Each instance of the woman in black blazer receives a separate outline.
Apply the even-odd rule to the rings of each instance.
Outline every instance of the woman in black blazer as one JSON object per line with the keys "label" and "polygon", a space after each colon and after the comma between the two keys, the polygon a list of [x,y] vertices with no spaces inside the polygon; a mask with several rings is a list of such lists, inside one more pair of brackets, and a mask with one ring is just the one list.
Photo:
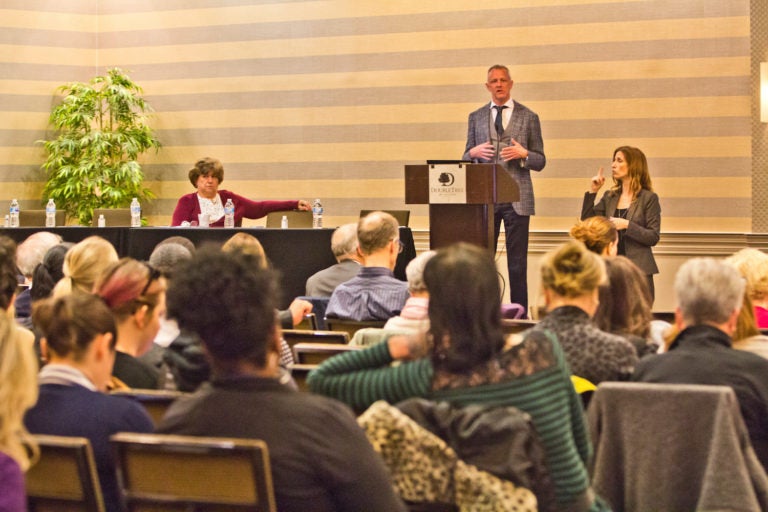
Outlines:
{"label": "woman in black blazer", "polygon": [[609,217],[619,231],[619,241],[618,254],[626,256],[646,274],[653,298],[654,294],[653,274],[659,273],[651,248],[659,242],[661,213],[658,195],[653,192],[646,157],[640,149],[624,145],[614,150],[612,168],[613,187],[604,193],[600,200],[595,204],[597,193],[604,184],[603,167],[599,169],[598,174],[591,179],[589,191],[585,193],[582,209],[581,220],[597,215]]}

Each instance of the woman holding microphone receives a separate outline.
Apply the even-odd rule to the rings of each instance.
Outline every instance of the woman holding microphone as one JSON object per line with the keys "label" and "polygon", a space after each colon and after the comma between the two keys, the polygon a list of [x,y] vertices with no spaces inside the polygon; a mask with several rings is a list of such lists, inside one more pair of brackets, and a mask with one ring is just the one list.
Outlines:
{"label": "woman holding microphone", "polygon": [[661,213],[658,195],[653,192],[646,158],[642,151],[635,147],[621,146],[613,152],[612,170],[613,186],[595,203],[596,196],[606,181],[601,166],[597,175],[592,177],[589,190],[583,198],[581,220],[597,215],[609,217],[619,231],[618,254],[626,256],[642,270],[647,277],[652,299],[655,295],[653,277],[658,270],[651,248],[659,242]]}

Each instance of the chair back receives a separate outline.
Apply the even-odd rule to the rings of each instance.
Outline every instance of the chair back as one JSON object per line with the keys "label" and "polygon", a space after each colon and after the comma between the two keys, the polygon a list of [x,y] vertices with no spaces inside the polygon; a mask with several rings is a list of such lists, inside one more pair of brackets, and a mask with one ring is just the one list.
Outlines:
{"label": "chair back", "polygon": [[130,208],[97,208],[93,210],[92,227],[98,227],[98,220],[100,215],[104,216],[106,227],[131,227],[131,217]]}
{"label": "chair back", "polygon": [[385,320],[358,321],[348,320],[332,317],[326,317],[325,320],[326,329],[332,331],[340,331],[347,332],[351,338],[359,329],[371,327],[383,328],[386,322]]}
{"label": "chair back", "polygon": [[327,359],[336,355],[354,350],[359,350],[361,347],[337,344],[319,343],[298,343],[293,346],[294,358],[296,363],[302,365],[318,365]]}
{"label": "chair back", "polygon": [[297,329],[286,329],[282,331],[283,337],[288,345],[292,347],[299,343],[317,343],[324,344],[345,345],[349,343],[350,338],[348,332],[337,331],[303,330]]}
{"label": "chair back", "polygon": [[317,315],[314,313],[310,313],[305,315],[299,323],[294,326],[295,329],[304,330],[316,330],[319,328]]}
{"label": "chair back", "polygon": [[287,219],[289,229],[298,228],[312,228],[313,215],[311,211],[295,210],[289,210],[285,211],[268,212],[266,219],[266,228],[281,228],[282,217],[285,216]]}
{"label": "chair back", "polygon": [[752,448],[733,388],[724,386],[605,382],[597,387],[588,409],[589,428],[594,447],[594,455],[590,468],[595,492],[606,500],[613,510],[766,510],[767,503],[768,479]]}
{"label": "chair back", "polygon": [[92,449],[88,438],[42,435],[32,435],[40,449],[40,458],[26,473],[26,484],[29,512],[105,512],[104,504]]}
{"label": "chair back", "polygon": [[145,409],[153,421],[155,425],[158,425],[164,416],[166,411],[175,400],[186,395],[183,392],[170,390],[140,389],[119,389],[110,393],[114,395],[131,397],[140,403]]}
{"label": "chair back", "polygon": [[[19,223],[20,227],[46,227],[46,209],[24,209],[19,211]],[[63,210],[56,210],[55,221],[56,226],[64,226],[66,222],[66,212]]]}
{"label": "chair back", "polygon": [[116,461],[118,477],[129,512],[214,511],[242,511],[275,512],[276,507],[267,445],[262,440],[147,434],[119,433],[110,438]]}
{"label": "chair back", "polygon": [[393,216],[397,221],[399,226],[408,227],[409,223],[410,214],[410,210],[361,210],[359,215],[361,218],[366,216],[370,213],[374,211],[383,211]]}
{"label": "chair back", "polygon": [[501,323],[502,325],[502,329],[505,334],[514,334],[522,332],[527,330],[535,326],[538,322],[533,320],[517,319],[502,319]]}
{"label": "chair back", "polygon": [[316,364],[295,364],[290,367],[291,376],[300,391],[308,391],[309,389],[307,382],[307,378],[310,372],[320,366]]}

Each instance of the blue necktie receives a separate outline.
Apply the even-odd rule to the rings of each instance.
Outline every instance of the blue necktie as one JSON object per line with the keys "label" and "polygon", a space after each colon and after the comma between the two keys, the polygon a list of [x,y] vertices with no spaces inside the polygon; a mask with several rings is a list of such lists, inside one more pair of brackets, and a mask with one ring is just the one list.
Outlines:
{"label": "blue necktie", "polygon": [[495,127],[498,137],[500,137],[504,130],[503,126],[503,122],[502,111],[507,108],[506,104],[501,106],[494,106],[493,108],[497,110],[495,122]]}

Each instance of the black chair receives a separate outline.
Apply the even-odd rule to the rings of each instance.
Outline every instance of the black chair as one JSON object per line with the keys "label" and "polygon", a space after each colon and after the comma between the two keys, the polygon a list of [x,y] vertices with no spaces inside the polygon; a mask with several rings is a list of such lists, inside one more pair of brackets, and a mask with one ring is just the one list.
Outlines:
{"label": "black chair", "polygon": [[93,210],[92,227],[98,227],[98,220],[101,214],[104,216],[106,227],[131,227],[131,217],[130,208],[97,208]]}
{"label": "black chair", "polygon": [[[46,226],[46,210],[42,209],[25,209],[19,211],[19,227],[42,227]],[[66,222],[66,212],[63,210],[56,210],[55,221],[56,226],[64,226]]]}
{"label": "black chair", "polygon": [[142,405],[152,419],[155,425],[158,425],[167,410],[175,400],[185,395],[183,392],[170,390],[138,389],[121,390],[110,392],[114,395],[131,397]]}
{"label": "black chair", "polygon": [[266,219],[266,228],[281,228],[282,217],[285,216],[287,219],[289,229],[298,228],[312,228],[313,215],[311,211],[295,210],[288,211],[277,211],[268,213]]}
{"label": "black chair", "polygon": [[398,222],[399,226],[408,227],[409,223],[410,214],[410,210],[361,210],[359,215],[361,218],[365,216],[374,211],[383,211],[393,216]]}
{"label": "black chair", "polygon": [[91,445],[87,438],[43,435],[32,435],[40,449],[40,458],[26,473],[26,483],[29,512],[104,512],[105,508]]}
{"label": "black chair", "polygon": [[198,512],[231,511],[276,512],[276,507],[267,445],[262,440],[150,434],[118,433],[110,438],[116,462],[118,477],[129,512],[193,511]]}

